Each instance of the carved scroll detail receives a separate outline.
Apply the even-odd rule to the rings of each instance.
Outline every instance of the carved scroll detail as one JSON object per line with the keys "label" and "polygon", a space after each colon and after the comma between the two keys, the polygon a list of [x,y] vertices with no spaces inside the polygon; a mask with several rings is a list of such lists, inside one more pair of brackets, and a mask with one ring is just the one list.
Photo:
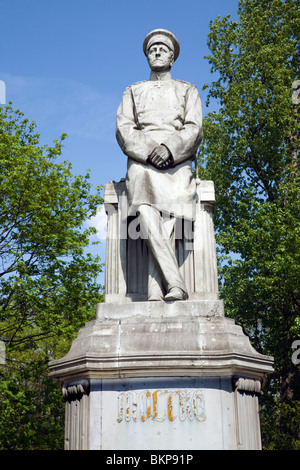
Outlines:
{"label": "carved scroll detail", "polygon": [[69,400],[80,399],[84,394],[88,395],[89,393],[90,385],[88,380],[78,380],[78,381],[65,384],[63,384],[62,388],[62,392],[65,399],[65,400]]}
{"label": "carved scroll detail", "polygon": [[243,378],[235,378],[234,381],[235,389],[240,392],[246,392],[259,395],[261,394],[261,388],[262,390],[261,382],[258,380],[249,379]]}

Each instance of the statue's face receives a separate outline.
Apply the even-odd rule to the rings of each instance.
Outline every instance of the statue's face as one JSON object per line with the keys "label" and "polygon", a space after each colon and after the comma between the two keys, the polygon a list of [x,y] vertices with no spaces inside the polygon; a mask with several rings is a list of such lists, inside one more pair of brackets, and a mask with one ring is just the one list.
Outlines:
{"label": "statue's face", "polygon": [[161,72],[170,70],[174,62],[173,58],[174,56],[173,51],[170,50],[165,44],[161,43],[156,43],[158,44],[154,44],[149,48],[147,56],[148,62],[151,69],[156,72]]}

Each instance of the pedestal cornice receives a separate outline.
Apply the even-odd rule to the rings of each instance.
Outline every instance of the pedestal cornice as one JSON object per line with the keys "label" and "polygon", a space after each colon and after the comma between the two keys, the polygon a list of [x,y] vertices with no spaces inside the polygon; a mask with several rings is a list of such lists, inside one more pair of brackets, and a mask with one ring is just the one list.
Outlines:
{"label": "pedestal cornice", "polygon": [[169,303],[161,302],[143,302],[120,304],[98,304],[97,309],[97,319],[88,323],[80,332],[69,352],[65,357],[50,364],[50,375],[62,383],[76,377],[91,379],[131,377],[194,377],[249,376],[261,380],[272,371],[272,358],[256,352],[240,327],[231,319],[224,316],[223,301],[186,301]]}

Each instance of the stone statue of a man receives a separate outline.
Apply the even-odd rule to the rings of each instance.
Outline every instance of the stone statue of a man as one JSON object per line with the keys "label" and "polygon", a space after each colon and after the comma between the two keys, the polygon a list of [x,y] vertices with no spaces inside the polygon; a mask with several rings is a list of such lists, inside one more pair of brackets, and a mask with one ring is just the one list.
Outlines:
{"label": "stone statue of a man", "polygon": [[196,189],[192,171],[192,162],[202,137],[202,108],[199,94],[195,86],[189,83],[172,79],[170,70],[179,53],[179,44],[175,36],[167,30],[159,29],[149,33],[144,40],[143,49],[151,69],[150,80],[136,83],[125,90],[117,115],[116,136],[121,149],[128,158],[126,182],[129,205],[129,215],[138,215],[142,237],[146,240],[150,252],[148,294],[148,300],[185,300],[188,296],[186,287],[177,263],[173,241],[176,218],[193,219]]}

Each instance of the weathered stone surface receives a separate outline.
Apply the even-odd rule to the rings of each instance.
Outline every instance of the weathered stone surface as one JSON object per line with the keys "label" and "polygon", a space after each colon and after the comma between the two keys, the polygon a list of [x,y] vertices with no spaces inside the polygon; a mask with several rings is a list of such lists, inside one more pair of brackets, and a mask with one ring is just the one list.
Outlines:
{"label": "weathered stone surface", "polygon": [[51,375],[61,383],[66,401],[66,448],[75,449],[260,449],[260,433],[258,407],[258,397],[266,374],[272,371],[272,358],[257,354],[240,328],[233,320],[225,317],[222,301],[183,301],[179,302],[135,302],[123,304],[98,304],[96,320],[90,322],[80,331],[69,352],[65,357],[50,364]]}
{"label": "weathered stone surface", "polygon": [[[111,381],[103,381],[94,385],[95,393],[102,394],[102,422],[98,417],[97,422],[102,423],[102,433],[99,432],[101,424],[92,430],[94,446],[99,449],[126,449],[151,450],[166,449],[170,450],[209,449],[236,449],[236,429],[234,415],[234,398],[230,379],[208,378],[144,378],[142,379],[126,379]],[[101,435],[101,440],[94,437]]]}
{"label": "weathered stone surface", "polygon": [[241,328],[231,319],[224,317],[222,301],[184,301],[171,303],[159,302],[142,302],[123,304],[99,304],[97,308],[97,319],[88,323],[85,328],[80,331],[69,352],[64,358],[51,364],[52,375],[59,376],[83,374],[88,377],[128,377],[175,376],[220,376],[240,374],[261,378],[272,369],[272,359],[258,354],[252,347],[248,338],[243,333]]}

